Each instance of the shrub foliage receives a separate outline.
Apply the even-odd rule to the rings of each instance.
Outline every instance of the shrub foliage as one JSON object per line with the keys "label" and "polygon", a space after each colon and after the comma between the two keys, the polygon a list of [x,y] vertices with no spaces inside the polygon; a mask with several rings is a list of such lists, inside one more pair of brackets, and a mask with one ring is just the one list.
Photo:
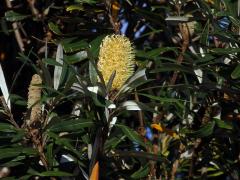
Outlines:
{"label": "shrub foliage", "polygon": [[[0,125],[0,166],[4,169],[8,168],[8,173],[0,175],[6,179],[30,179],[36,177],[54,179],[65,177],[72,179],[206,179],[224,178],[239,179],[240,165],[240,123],[239,102],[240,94],[239,33],[240,25],[237,0],[136,0],[116,1],[78,0],[52,1],[44,0],[12,1],[8,0],[1,2],[1,37],[14,39],[4,44],[11,43],[12,50],[4,50],[0,58],[2,62],[1,83],[1,90],[3,94],[1,98]],[[114,46],[105,48],[106,52],[109,48],[107,68],[98,69],[99,52],[102,41],[105,37],[114,34],[125,34],[134,46],[135,65],[129,69],[131,76],[116,90],[112,85],[115,79],[129,74],[119,73],[125,64],[120,62],[124,57],[118,58],[120,50]],[[113,69],[108,78],[103,78],[102,72],[110,67],[116,67],[120,69]],[[9,67],[8,61],[15,64],[17,68]],[[37,77],[37,81],[31,80],[33,75]],[[124,55],[131,50],[125,49]]]}

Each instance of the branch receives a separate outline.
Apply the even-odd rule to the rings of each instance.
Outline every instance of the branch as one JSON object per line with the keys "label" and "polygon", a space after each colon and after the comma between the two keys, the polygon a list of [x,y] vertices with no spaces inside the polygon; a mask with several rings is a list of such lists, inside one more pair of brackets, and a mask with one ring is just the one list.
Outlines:
{"label": "branch", "polygon": [[27,0],[28,3],[31,11],[34,16],[38,19],[42,16],[41,15],[38,10],[35,6],[36,0]]}
{"label": "branch", "polygon": [[120,8],[120,4],[116,1],[115,0],[112,4],[111,0],[104,0],[105,6],[108,13],[109,19],[112,26],[116,34],[119,34],[120,32],[120,23],[118,21],[118,15]]}
{"label": "branch", "polygon": [[[180,33],[181,33],[183,41],[181,48],[181,51],[177,59],[177,64],[181,64],[184,58],[184,56],[183,56],[188,47],[189,43],[189,32],[188,28],[186,24],[179,24]],[[170,82],[170,85],[174,85],[176,81],[178,73],[179,72],[175,71],[172,78]]]}
{"label": "branch", "polygon": [[178,156],[177,158],[174,162],[172,166],[172,168],[170,180],[175,180],[175,176],[179,165],[180,157],[180,156],[183,151],[185,147],[181,142],[179,146],[178,154],[179,158]]}
{"label": "branch", "polygon": [[[24,52],[25,51],[24,46],[23,40],[19,30],[19,26],[17,22],[13,22],[12,25],[15,36],[17,42],[21,52]],[[10,0],[5,0],[7,8],[12,9],[12,5]]]}

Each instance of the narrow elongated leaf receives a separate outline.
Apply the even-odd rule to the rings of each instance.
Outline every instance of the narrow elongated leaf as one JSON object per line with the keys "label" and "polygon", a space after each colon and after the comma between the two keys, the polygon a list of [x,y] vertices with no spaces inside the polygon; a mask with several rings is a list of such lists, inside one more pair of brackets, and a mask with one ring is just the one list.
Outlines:
{"label": "narrow elongated leaf", "polygon": [[[69,139],[64,138],[60,137],[56,134],[50,131],[48,131],[47,134],[49,137],[54,139],[55,140],[54,144],[55,143],[63,147],[63,148],[68,150],[74,153],[77,156],[73,156],[75,157],[82,158],[82,154],[77,150],[76,149],[76,148],[71,145]],[[85,165],[80,161],[78,161],[78,165],[79,164],[83,167],[85,167]]]}
{"label": "narrow elongated leaf", "polygon": [[118,124],[115,125],[115,126],[121,129],[124,134],[132,141],[137,143],[143,146],[145,146],[145,145],[142,139],[138,133],[130,128],[124,125]]}
{"label": "narrow elongated leaf", "polygon": [[[122,86],[118,93],[119,94],[126,92],[130,89],[133,88],[132,86],[136,87],[140,84],[145,83],[143,82],[147,81],[146,73],[146,69],[142,69],[138,71],[133,75],[133,76],[128,79],[126,83]],[[138,84],[135,84],[135,82],[138,82]]]}
{"label": "narrow elongated leaf", "polygon": [[7,21],[13,22],[16,21],[20,21],[28,17],[30,16],[28,15],[24,15],[13,11],[13,10],[9,10],[11,11],[7,11],[5,14],[5,17]]}
{"label": "narrow elongated leaf", "polygon": [[106,150],[111,149],[115,149],[118,144],[123,141],[126,137],[124,134],[123,136],[119,137],[114,137],[110,139],[108,139],[104,145],[104,147]]}
{"label": "narrow elongated leaf", "polygon": [[231,76],[233,79],[237,79],[240,78],[240,65],[239,63],[231,74]]}
{"label": "narrow elongated leaf", "polygon": [[18,146],[17,147],[7,148],[1,148],[0,151],[0,159],[11,158],[16,157],[21,154],[30,155],[36,155],[36,150],[31,148],[25,148]]}
{"label": "narrow elongated leaf", "polygon": [[191,68],[178,64],[165,63],[161,63],[160,66],[155,69],[149,72],[152,73],[164,72],[173,71],[177,71],[193,74],[195,74],[192,68]]}
{"label": "narrow elongated leaf", "polygon": [[66,56],[64,56],[64,58],[66,61],[67,62],[70,64],[73,64],[78,63],[86,59],[87,59],[88,56],[87,51],[81,51],[77,53],[72,55]]}
{"label": "narrow elongated leaf", "polygon": [[8,149],[1,149],[0,152],[0,160],[6,158],[10,158],[15,157],[21,154],[21,152],[16,150]]}
{"label": "narrow elongated leaf", "polygon": [[69,53],[81,50],[87,49],[88,47],[88,43],[84,40],[79,40],[75,38],[68,38],[64,39],[60,42],[62,45],[65,52],[65,53]]}
{"label": "narrow elongated leaf", "polygon": [[[59,86],[61,78],[62,70],[62,66],[55,66],[54,73],[54,89],[56,89],[57,90]],[[61,44],[59,44],[57,48],[56,58],[56,62],[57,62],[62,65],[63,65],[63,48]]]}
{"label": "narrow elongated leaf", "polygon": [[147,94],[140,93],[138,94],[149,98],[155,100],[159,101],[163,103],[174,103],[180,107],[182,109],[186,108],[185,107],[183,103],[186,101],[184,100],[174,98],[170,98],[164,97],[155,96]]}
{"label": "narrow elongated leaf", "polygon": [[138,104],[134,101],[126,101],[121,105],[124,107],[128,110],[133,110],[140,111],[141,109]]}
{"label": "narrow elongated leaf", "polygon": [[60,177],[73,176],[73,174],[61,171],[47,171],[43,172],[37,175],[45,177],[51,176]]}
{"label": "narrow elongated leaf", "polygon": [[91,127],[94,123],[93,121],[89,120],[80,119],[78,120],[70,120],[60,121],[57,123],[53,125],[49,128],[50,131],[55,132],[63,132],[67,131],[71,132],[80,130],[87,127]]}
{"label": "narrow elongated leaf", "polygon": [[62,66],[62,64],[58,62],[53,58],[46,58],[44,59],[43,59],[45,64],[51,65],[54,66]]}
{"label": "narrow elongated leaf", "polygon": [[201,128],[198,130],[194,132],[188,133],[186,133],[192,136],[192,137],[196,137],[200,138],[210,136],[213,132],[215,125],[215,121],[212,121],[205,125]]}
{"label": "narrow elongated leaf", "polygon": [[5,78],[1,64],[0,65],[0,88],[2,92],[4,99],[7,104],[8,108],[11,109],[10,101],[9,98],[9,94],[7,86],[5,79]]}
{"label": "narrow elongated leaf", "polygon": [[89,52],[90,52],[92,57],[95,58],[97,58],[99,53],[100,45],[103,39],[106,35],[103,35],[99,36],[88,44],[90,44],[90,47]]}
{"label": "narrow elongated leaf", "polygon": [[209,21],[207,21],[201,35],[200,42],[205,45],[209,44],[208,43],[209,31]]}
{"label": "narrow elongated leaf", "polygon": [[52,22],[50,22],[49,24],[48,22],[48,26],[52,32],[58,35],[62,35],[62,33],[57,25]]}
{"label": "narrow elongated leaf", "polygon": [[97,79],[97,72],[95,67],[94,66],[93,61],[89,61],[89,73],[90,79],[92,84],[95,85],[96,84],[98,80]]}
{"label": "narrow elongated leaf", "polygon": [[121,151],[117,150],[113,152],[115,153],[110,156],[128,157],[132,157],[130,158],[135,157],[141,159],[145,159],[161,162],[163,162],[167,164],[170,163],[168,160],[161,155],[154,154],[141,151]]}
{"label": "narrow elongated leaf", "polygon": [[24,98],[20,96],[15,94],[11,94],[10,97],[11,102],[14,104],[21,106],[27,106],[27,102]]}
{"label": "narrow elongated leaf", "polygon": [[0,132],[16,132],[16,128],[10,124],[6,123],[0,123]]}
{"label": "narrow elongated leaf", "polygon": [[176,53],[176,48],[172,47],[162,47],[160,48],[155,49],[145,52],[147,51],[140,51],[140,50],[136,52],[136,56],[142,58],[151,59],[155,59],[155,58],[160,56],[163,53],[170,51],[172,51]]}
{"label": "narrow elongated leaf", "polygon": [[215,120],[217,126],[221,128],[230,130],[233,129],[232,123],[231,125],[229,122],[226,122],[220,119],[216,119],[215,117],[214,121]]}
{"label": "narrow elongated leaf", "polygon": [[131,175],[131,178],[136,179],[138,179],[146,177],[148,174],[150,169],[149,168],[149,164],[146,164],[146,165],[142,167]]}
{"label": "narrow elongated leaf", "polygon": [[70,12],[75,10],[78,11],[83,11],[84,9],[82,5],[83,4],[79,4],[75,5],[71,5],[66,8],[67,9],[65,10]]}

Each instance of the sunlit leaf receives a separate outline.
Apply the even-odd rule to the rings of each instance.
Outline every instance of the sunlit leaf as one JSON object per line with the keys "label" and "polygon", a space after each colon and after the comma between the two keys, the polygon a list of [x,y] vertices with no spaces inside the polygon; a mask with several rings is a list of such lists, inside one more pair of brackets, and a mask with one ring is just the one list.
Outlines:
{"label": "sunlit leaf", "polygon": [[58,35],[62,35],[62,33],[57,25],[52,22],[48,23],[48,25],[51,31],[54,33]]}
{"label": "sunlit leaf", "polygon": [[25,15],[15,12],[12,10],[5,12],[5,16],[6,20],[12,22],[16,21],[20,21],[28,17],[29,17],[29,15]]}

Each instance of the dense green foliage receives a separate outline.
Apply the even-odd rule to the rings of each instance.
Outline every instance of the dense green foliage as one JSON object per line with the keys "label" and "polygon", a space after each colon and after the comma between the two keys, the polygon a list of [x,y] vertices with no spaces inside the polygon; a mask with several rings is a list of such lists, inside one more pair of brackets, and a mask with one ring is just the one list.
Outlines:
{"label": "dense green foliage", "polygon": [[[43,0],[13,1],[8,0],[1,2],[1,37],[15,39],[1,44],[11,44],[12,51],[1,51],[0,57],[10,96],[9,101],[3,80],[0,85],[2,92],[0,118],[0,168],[8,167],[10,172],[4,179],[29,179],[37,176],[43,179],[53,179],[67,176],[71,179],[88,179],[96,173],[100,179],[212,179],[218,178],[239,179],[240,165],[240,84],[239,39],[240,25],[237,0],[214,0],[210,1],[196,0],[133,0],[110,1],[84,0]],[[135,47],[136,57],[136,65],[134,73],[119,90],[111,90],[111,80],[103,84],[101,72],[97,69],[98,54],[101,43],[105,35],[123,33],[129,38]],[[34,126],[26,125],[34,106],[27,108],[28,88],[32,74],[39,74],[43,79],[41,98],[37,103],[41,105],[41,115]],[[17,68],[16,73],[11,71],[7,61],[13,62]],[[99,162],[99,171],[94,169]],[[9,57],[12,52],[11,60],[4,57]],[[111,78],[114,79],[114,68]]]}

